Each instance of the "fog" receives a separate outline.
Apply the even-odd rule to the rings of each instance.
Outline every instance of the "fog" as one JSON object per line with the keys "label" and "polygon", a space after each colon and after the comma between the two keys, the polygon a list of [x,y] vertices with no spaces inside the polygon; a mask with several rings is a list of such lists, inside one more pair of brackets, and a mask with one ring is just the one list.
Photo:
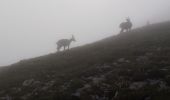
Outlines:
{"label": "fog", "polygon": [[120,31],[119,24],[124,21],[126,17],[130,17],[134,27],[144,26],[148,20],[151,23],[153,23],[170,20],[170,15],[169,11],[170,7],[170,0],[0,0],[0,61],[0,66],[9,65],[23,59],[26,59],[43,55],[56,52],[56,43],[59,39],[66,38],[70,38],[73,33],[77,41],[71,44],[71,47],[74,47],[90,43],[118,33]]}

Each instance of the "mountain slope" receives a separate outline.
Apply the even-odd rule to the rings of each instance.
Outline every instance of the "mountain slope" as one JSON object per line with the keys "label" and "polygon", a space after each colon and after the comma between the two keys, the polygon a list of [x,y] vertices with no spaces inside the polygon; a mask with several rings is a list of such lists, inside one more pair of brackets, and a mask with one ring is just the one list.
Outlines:
{"label": "mountain slope", "polygon": [[119,35],[110,37],[94,43],[74,48],[69,51],[51,54],[44,56],[22,61],[7,67],[1,70],[0,75],[0,97],[7,95],[13,99],[11,100],[71,100],[71,98],[74,100],[113,100],[147,100],[170,100],[169,92],[170,93],[169,85],[170,86],[170,42],[170,22],[164,22],[166,23],[161,23],[143,27],[141,28],[135,29],[129,32],[119,34]]}

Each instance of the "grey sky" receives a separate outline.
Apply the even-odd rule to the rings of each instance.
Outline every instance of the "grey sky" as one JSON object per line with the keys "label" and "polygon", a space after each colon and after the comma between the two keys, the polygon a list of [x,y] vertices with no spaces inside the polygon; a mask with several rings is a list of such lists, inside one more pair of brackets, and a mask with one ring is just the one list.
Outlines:
{"label": "grey sky", "polygon": [[0,44],[1,48],[0,53],[0,66],[7,65],[11,64],[22,59],[34,57],[46,54],[56,52],[56,41],[61,38],[70,38],[73,33],[78,41],[72,44],[72,47],[96,41],[111,35],[117,34],[119,30],[119,25],[126,17],[130,17],[135,27],[145,25],[148,20],[152,23],[163,21],[170,20],[170,0],[0,0]]}

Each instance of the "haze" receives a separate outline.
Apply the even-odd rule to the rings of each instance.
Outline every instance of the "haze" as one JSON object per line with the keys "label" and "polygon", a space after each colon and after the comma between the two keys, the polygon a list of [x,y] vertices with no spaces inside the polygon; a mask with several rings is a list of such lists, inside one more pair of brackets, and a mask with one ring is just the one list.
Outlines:
{"label": "haze", "polygon": [[118,33],[119,31],[119,24],[124,21],[126,17],[130,17],[133,23],[134,27],[144,26],[148,20],[151,23],[153,23],[170,20],[170,11],[169,13],[170,5],[170,0],[0,0],[0,62],[0,66],[9,65],[23,59],[26,59],[47,54],[56,52],[56,43],[59,39],[66,38],[70,38],[73,33],[78,41],[70,45],[73,47],[82,45],[93,42]]}

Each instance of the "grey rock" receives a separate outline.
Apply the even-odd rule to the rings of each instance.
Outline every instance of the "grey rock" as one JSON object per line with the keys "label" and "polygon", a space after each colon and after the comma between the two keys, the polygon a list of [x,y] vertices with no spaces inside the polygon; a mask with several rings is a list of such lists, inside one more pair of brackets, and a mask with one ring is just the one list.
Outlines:
{"label": "grey rock", "polygon": [[148,83],[146,82],[140,81],[142,82],[134,82],[131,84],[130,84],[129,88],[133,90],[135,90],[139,89],[143,87]]}
{"label": "grey rock", "polygon": [[34,79],[28,79],[30,80],[25,80],[22,85],[25,86],[30,86],[34,81]]}

